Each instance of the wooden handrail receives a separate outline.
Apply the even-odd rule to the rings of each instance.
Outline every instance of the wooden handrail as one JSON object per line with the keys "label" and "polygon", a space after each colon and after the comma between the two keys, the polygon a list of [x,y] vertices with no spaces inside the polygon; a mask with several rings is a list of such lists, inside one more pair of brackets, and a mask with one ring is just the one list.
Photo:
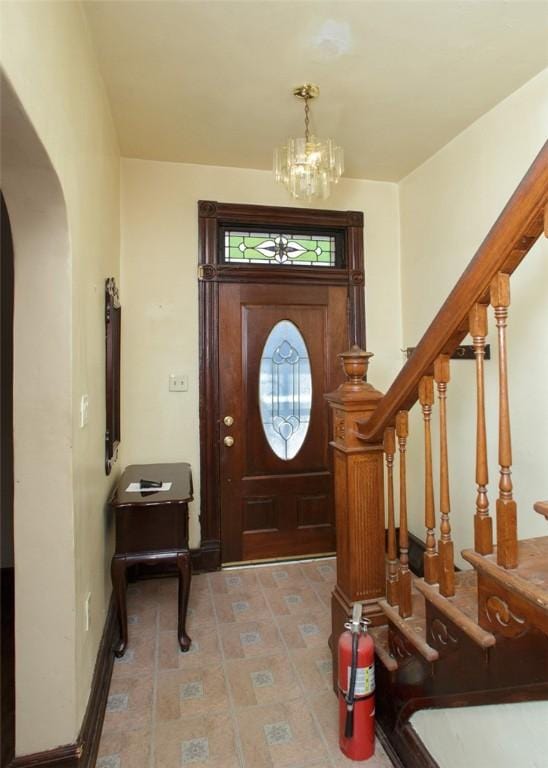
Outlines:
{"label": "wooden handrail", "polygon": [[548,200],[548,144],[547,140],[519,185],[412,354],[370,417],[357,422],[357,437],[366,442],[380,441],[386,427],[393,426],[398,411],[409,410],[417,400],[419,383],[423,376],[432,374],[434,362],[440,354],[451,355],[468,333],[468,316],[475,303],[489,303],[489,288],[497,273],[512,274],[543,231],[545,211]]}

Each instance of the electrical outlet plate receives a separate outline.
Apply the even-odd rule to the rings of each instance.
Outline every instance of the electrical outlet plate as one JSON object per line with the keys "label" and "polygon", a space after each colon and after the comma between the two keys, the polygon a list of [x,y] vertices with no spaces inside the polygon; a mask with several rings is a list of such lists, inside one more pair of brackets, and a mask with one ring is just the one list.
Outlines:
{"label": "electrical outlet plate", "polygon": [[91,592],[87,594],[84,605],[84,618],[85,632],[89,631],[90,627],[91,615]]}
{"label": "electrical outlet plate", "polygon": [[188,391],[188,376],[183,374],[170,374],[169,379],[169,391],[176,392],[183,392]]}
{"label": "electrical outlet plate", "polygon": [[89,398],[87,394],[82,395],[80,405],[80,427],[83,428],[87,425],[89,418]]}

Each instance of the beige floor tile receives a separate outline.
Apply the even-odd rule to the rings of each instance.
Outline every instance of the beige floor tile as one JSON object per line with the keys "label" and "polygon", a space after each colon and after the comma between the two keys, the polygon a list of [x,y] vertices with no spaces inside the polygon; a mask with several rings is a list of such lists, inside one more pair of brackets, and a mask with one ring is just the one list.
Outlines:
{"label": "beige floor tile", "polygon": [[[194,584],[192,584],[190,592],[188,608],[193,610],[194,613],[198,615],[209,615],[212,610],[212,600],[210,590],[207,588],[195,589]],[[207,587],[207,582],[201,582],[201,584],[205,584]]]}
{"label": "beige floor tile", "polygon": [[237,710],[237,715],[246,768],[293,768],[297,766],[310,766],[326,757],[320,738],[306,704],[303,698],[274,705],[255,707]]}
{"label": "beige floor tile", "polygon": [[247,593],[260,591],[260,587],[257,576],[258,569],[234,569],[209,574],[208,577],[214,594],[224,593],[225,594],[247,592]]}
{"label": "beige floor tile", "polygon": [[326,645],[315,648],[309,648],[291,651],[291,659],[297,670],[301,682],[307,694],[322,692],[328,690],[332,690],[332,657],[330,648]]}
{"label": "beige floor tile", "polygon": [[328,746],[330,755],[337,768],[349,768],[353,766],[367,766],[367,768],[391,768],[392,764],[377,739],[374,756],[365,761],[353,761],[346,757],[339,749],[338,717],[339,705],[338,700],[334,692],[330,691],[324,693],[313,695],[310,700],[312,708],[319,723]]}
{"label": "beige floor tile", "polygon": [[189,651],[183,653],[179,647],[176,630],[159,632],[159,670],[178,669],[185,669],[205,666],[209,664],[216,664],[221,662],[221,653],[217,630],[210,626],[198,626],[193,629],[191,636],[191,645]]}
{"label": "beige floor tile", "polygon": [[161,723],[156,727],[154,768],[184,768],[188,765],[200,768],[240,768],[240,763],[237,755],[232,721],[227,714],[202,717],[195,717],[173,722]]}
{"label": "beige floor tile", "polygon": [[[254,569],[240,569],[196,576],[192,580],[187,628],[192,639],[191,651],[182,654],[177,643],[177,578],[148,579],[128,585],[129,642],[125,657],[115,663],[97,768],[259,768],[349,768],[352,764],[338,749],[338,704],[331,687],[331,655],[326,642],[330,633],[330,604],[335,572],[335,560],[323,560],[316,563],[280,564]],[[363,764],[368,768],[387,768],[391,765],[379,744],[375,757]],[[239,725],[237,732],[230,712],[232,702]],[[239,754],[240,737],[243,757]]]}
{"label": "beige floor tile", "polygon": [[128,645],[123,657],[116,659],[114,663],[112,679],[117,680],[129,677],[152,675],[154,669],[156,645],[156,637],[151,635],[141,635],[138,633],[131,632],[131,627],[128,627]]}
{"label": "beige floor tile", "polygon": [[109,691],[103,729],[104,733],[134,729],[141,729],[150,726],[152,714],[153,688],[153,679],[149,676],[128,678],[112,681]]}
{"label": "beige floor tile", "polygon": [[157,685],[156,722],[160,722],[216,713],[226,710],[229,705],[228,693],[223,669],[221,665],[214,666],[208,665],[207,667],[173,671],[165,671],[158,674]]}
{"label": "beige floor tile", "polygon": [[270,567],[266,567],[258,569],[258,578],[260,583],[263,588],[268,590],[275,589],[284,589],[307,586],[299,564],[278,564]]}
{"label": "beige floor tile", "polygon": [[264,597],[259,591],[250,592],[218,593],[214,595],[214,601],[218,623],[247,622],[251,620],[263,620],[271,617],[268,606]]}
{"label": "beige floor tile", "polygon": [[326,582],[312,582],[311,580],[310,584],[314,591],[325,607],[329,610],[331,609],[331,602],[334,585],[330,583]]}
{"label": "beige floor tile", "polygon": [[283,645],[277,628],[270,620],[260,622],[253,622],[226,624],[220,628],[220,635],[224,653],[227,659],[246,658],[278,653],[283,651]]}
{"label": "beige floor tile", "polygon": [[301,585],[276,589],[267,590],[267,598],[272,611],[276,616],[289,615],[299,615],[303,613],[318,610],[323,610],[323,606],[313,589],[302,585],[301,579]]}
{"label": "beige floor tile", "polygon": [[274,656],[269,656],[246,659],[231,660],[226,663],[226,669],[234,703],[236,707],[242,707],[260,704],[268,704],[297,698],[301,696],[301,688],[285,653]]}
{"label": "beige floor tile", "polygon": [[155,635],[157,628],[157,618],[158,610],[155,602],[142,597],[133,596],[131,599],[127,598],[128,629],[128,633],[132,636],[138,635],[142,636],[147,635]]}
{"label": "beige floor tile", "polygon": [[[186,628],[188,633],[192,638],[192,633],[197,626],[207,626],[214,627],[215,621],[211,598],[209,592],[201,591],[197,594],[193,592],[191,587],[189,603],[187,614]],[[161,631],[176,630],[178,622],[178,604],[177,591],[171,595],[166,593],[158,596],[159,626]]]}
{"label": "beige floor tile", "polygon": [[310,648],[325,647],[331,630],[331,625],[329,612],[323,608],[321,610],[306,612],[298,615],[284,616],[277,617],[277,622],[288,648],[292,650],[303,648]]}
{"label": "beige floor tile", "polygon": [[321,560],[302,564],[301,567],[306,578],[311,581],[327,583],[333,586],[336,580],[336,562],[334,558],[327,558]]}
{"label": "beige floor tile", "polygon": [[127,730],[106,733],[102,735],[95,768],[148,768],[150,759],[150,743],[151,737],[150,730],[146,728],[137,730]]}

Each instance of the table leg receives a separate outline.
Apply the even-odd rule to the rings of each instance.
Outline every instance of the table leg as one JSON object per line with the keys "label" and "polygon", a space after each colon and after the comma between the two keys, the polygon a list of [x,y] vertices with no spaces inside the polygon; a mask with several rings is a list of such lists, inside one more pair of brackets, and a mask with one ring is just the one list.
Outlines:
{"label": "table leg", "polygon": [[187,635],[185,627],[190,589],[191,573],[190,552],[177,552],[177,566],[179,574],[178,609],[178,638],[181,649],[184,652],[188,651],[191,643],[191,638]]}
{"label": "table leg", "polygon": [[120,634],[120,639],[114,650],[115,656],[119,658],[124,655],[128,641],[127,618],[126,595],[126,556],[114,556],[111,563],[111,574],[114,596],[116,604],[119,622]]}

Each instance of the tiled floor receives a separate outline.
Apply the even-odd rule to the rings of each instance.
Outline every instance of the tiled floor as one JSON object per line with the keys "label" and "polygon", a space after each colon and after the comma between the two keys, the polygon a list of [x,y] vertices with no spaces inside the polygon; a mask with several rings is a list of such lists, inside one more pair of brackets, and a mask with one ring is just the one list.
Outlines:
{"label": "tiled floor", "polygon": [[379,744],[372,760],[355,764],[340,753],[337,740],[337,700],[331,689],[331,659],[327,644],[330,623],[329,596],[335,579],[335,561],[329,559],[299,564],[281,564],[200,575],[193,578],[189,610],[188,631],[192,639],[191,651],[183,655],[178,649],[176,633],[176,579],[155,579],[131,585],[128,590],[129,646],[124,657],[115,663],[98,760],[97,768],[249,768],[337,768],[354,765],[366,765],[370,768],[387,768],[392,765]]}

